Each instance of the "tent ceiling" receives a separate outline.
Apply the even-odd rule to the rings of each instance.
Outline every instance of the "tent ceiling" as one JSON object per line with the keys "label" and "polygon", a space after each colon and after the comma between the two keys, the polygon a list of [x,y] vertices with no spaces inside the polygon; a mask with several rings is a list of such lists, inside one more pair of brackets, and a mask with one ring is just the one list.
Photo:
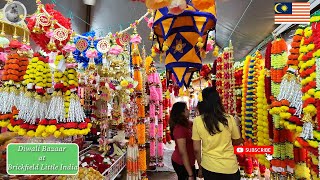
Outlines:
{"label": "tent ceiling", "polygon": [[[235,59],[240,60],[245,56],[270,34],[275,29],[274,20],[274,1],[268,0],[216,0],[217,4],[217,12],[218,16],[216,39],[217,44],[221,47],[228,45],[229,40],[232,40],[235,52]],[[110,31],[115,32],[121,28],[120,25],[124,28],[143,15],[146,11],[144,4],[137,2],[133,2],[130,0],[97,0],[96,4],[92,9],[91,13],[92,17],[92,29],[96,31],[98,35],[102,35],[106,34]],[[81,0],[56,0],[60,5],[56,8],[68,17],[71,9],[73,15],[85,20],[86,14],[86,9]],[[138,30],[142,37],[146,48],[148,52],[152,45],[148,39],[150,31],[147,27],[145,22],[143,21]],[[78,32],[85,32],[85,23],[77,18],[73,18],[73,27]],[[26,5],[29,13],[35,12],[36,8],[34,0],[19,0]],[[209,54],[204,61],[205,63],[212,62],[214,58]],[[278,2],[292,2],[292,0],[281,0]],[[296,2],[305,2],[308,0],[293,0]],[[4,6],[5,2],[1,1],[0,3],[0,7]],[[50,0],[43,0],[44,3],[50,3]],[[159,68],[164,68],[163,65],[158,64]]]}

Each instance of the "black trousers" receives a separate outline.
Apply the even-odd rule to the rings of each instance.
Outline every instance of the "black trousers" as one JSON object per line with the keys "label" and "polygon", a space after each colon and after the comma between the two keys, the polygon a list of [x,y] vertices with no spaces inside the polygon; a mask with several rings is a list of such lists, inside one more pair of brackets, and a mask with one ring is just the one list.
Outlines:
{"label": "black trousers", "polygon": [[[180,165],[178,164],[173,161],[172,160],[172,164],[175,171],[178,177],[178,180],[188,180],[189,176],[189,175],[185,167],[183,166],[185,165]],[[196,180],[196,171],[195,167],[196,166],[192,167],[194,178],[194,180]]]}
{"label": "black trousers", "polygon": [[212,172],[207,170],[203,168],[202,167],[202,171],[204,179],[205,180],[240,180],[241,178],[239,169],[235,174],[224,174]]}

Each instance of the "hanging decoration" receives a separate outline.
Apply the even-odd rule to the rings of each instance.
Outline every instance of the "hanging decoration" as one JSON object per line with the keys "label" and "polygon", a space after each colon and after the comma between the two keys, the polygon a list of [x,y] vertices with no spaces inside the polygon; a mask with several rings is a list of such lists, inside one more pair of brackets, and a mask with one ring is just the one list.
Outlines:
{"label": "hanging decoration", "polygon": [[[146,158],[146,150],[145,146],[146,140],[146,136],[145,132],[146,128],[145,123],[145,106],[143,94],[143,84],[144,84],[142,75],[141,68],[143,65],[144,60],[140,55],[140,53],[135,53],[133,54],[132,55],[132,62],[134,70],[134,80],[138,82],[137,86],[135,88],[135,100],[138,107],[137,113],[138,117],[136,128],[137,128],[137,141],[139,148],[139,170],[141,174],[142,179],[146,179],[147,178],[146,169],[147,171]],[[137,45],[133,44],[132,49],[138,48]]]}
{"label": "hanging decoration", "polygon": [[71,20],[63,16],[61,12],[55,10],[53,4],[42,5],[41,0],[37,0],[37,10],[31,17],[26,19],[28,23],[28,28],[31,32],[30,36],[34,41],[37,44],[47,53],[54,52],[62,50],[69,40],[72,33],[71,26]]}
{"label": "hanging decoration", "polygon": [[[153,28],[155,36],[159,44],[159,47],[161,51],[166,53],[166,57],[165,61],[167,73],[167,80],[172,73],[175,79],[180,87],[184,86],[189,87],[193,73],[200,70],[202,66],[201,58],[205,56],[208,33],[209,31],[214,29],[216,21],[215,12],[210,10],[206,11],[200,11],[193,7],[191,1],[187,1],[187,7],[184,11],[182,16],[174,16],[169,13],[169,9],[166,7],[156,10]],[[167,4],[163,5],[167,7]]]}

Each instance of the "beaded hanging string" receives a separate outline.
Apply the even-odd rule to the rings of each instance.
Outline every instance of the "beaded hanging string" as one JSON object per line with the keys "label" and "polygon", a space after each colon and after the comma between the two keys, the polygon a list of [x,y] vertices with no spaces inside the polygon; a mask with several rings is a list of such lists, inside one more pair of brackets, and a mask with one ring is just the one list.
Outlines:
{"label": "beaded hanging string", "polygon": [[[138,82],[138,84],[135,90],[136,99],[136,103],[138,107],[138,116],[137,133],[139,149],[139,170],[141,174],[142,179],[147,179],[147,175],[146,172],[147,168],[146,163],[146,154],[145,143],[146,139],[145,130],[145,108],[143,100],[143,88],[142,75],[140,70],[142,62],[142,59],[139,53],[135,52],[132,56],[132,61],[134,68],[134,80]],[[136,47],[132,47],[132,49],[139,49]],[[132,46],[136,46],[138,45],[134,45]]]}
{"label": "beaded hanging string", "polygon": [[230,102],[229,102],[231,105],[230,109],[230,113],[235,116],[237,116],[236,105],[236,84],[235,76],[234,59],[234,53],[233,46],[230,40],[229,45],[229,60],[230,58],[229,66],[230,84],[229,94],[230,96]]}
{"label": "beaded hanging string", "polygon": [[[35,136],[40,137],[47,137],[48,134],[40,132],[37,133],[36,129],[38,128],[38,122],[45,118],[45,116],[47,109],[47,102],[49,101],[49,97],[47,93],[47,89],[52,87],[52,82],[50,68],[48,62],[48,58],[43,57],[39,54],[35,53],[28,66],[26,73],[24,77],[24,83],[27,87],[28,91],[25,95],[24,101],[21,105],[21,110],[16,118],[16,121],[11,122],[11,127],[8,127],[10,130],[13,126],[13,130],[20,132],[21,135],[27,135],[31,137]],[[24,120],[23,124],[19,123]]]}
{"label": "beaded hanging string", "polygon": [[271,52],[272,53],[271,58],[271,91],[272,99],[271,97],[272,103],[271,107],[272,109],[268,112],[272,115],[274,127],[273,137],[274,141],[274,151],[273,158],[271,162],[271,170],[273,174],[278,177],[281,176],[286,175],[286,166],[287,168],[286,159],[286,138],[287,132],[284,128],[281,120],[280,114],[281,110],[281,103],[275,103],[276,99],[280,92],[280,87],[282,78],[286,72],[286,68],[285,68],[287,60],[287,47],[286,42],[282,39],[278,39],[273,41]]}

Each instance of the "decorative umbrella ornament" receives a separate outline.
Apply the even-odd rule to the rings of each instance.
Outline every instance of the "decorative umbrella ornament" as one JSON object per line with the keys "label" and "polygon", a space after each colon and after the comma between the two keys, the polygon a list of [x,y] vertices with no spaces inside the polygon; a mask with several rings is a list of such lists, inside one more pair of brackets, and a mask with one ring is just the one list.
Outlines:
{"label": "decorative umbrella ornament", "polygon": [[[187,8],[178,16],[171,13],[169,7],[162,8],[155,11],[154,22],[153,27],[154,33],[159,44],[159,50],[166,53],[165,63],[167,72],[167,76],[173,74],[177,83],[180,87],[184,86],[188,87],[190,85],[193,74],[201,69],[202,65],[202,58],[205,57],[207,41],[209,31],[214,30],[216,25],[215,8],[212,7],[208,9],[200,11],[189,1],[186,0]],[[173,0],[172,3],[179,3]]]}

